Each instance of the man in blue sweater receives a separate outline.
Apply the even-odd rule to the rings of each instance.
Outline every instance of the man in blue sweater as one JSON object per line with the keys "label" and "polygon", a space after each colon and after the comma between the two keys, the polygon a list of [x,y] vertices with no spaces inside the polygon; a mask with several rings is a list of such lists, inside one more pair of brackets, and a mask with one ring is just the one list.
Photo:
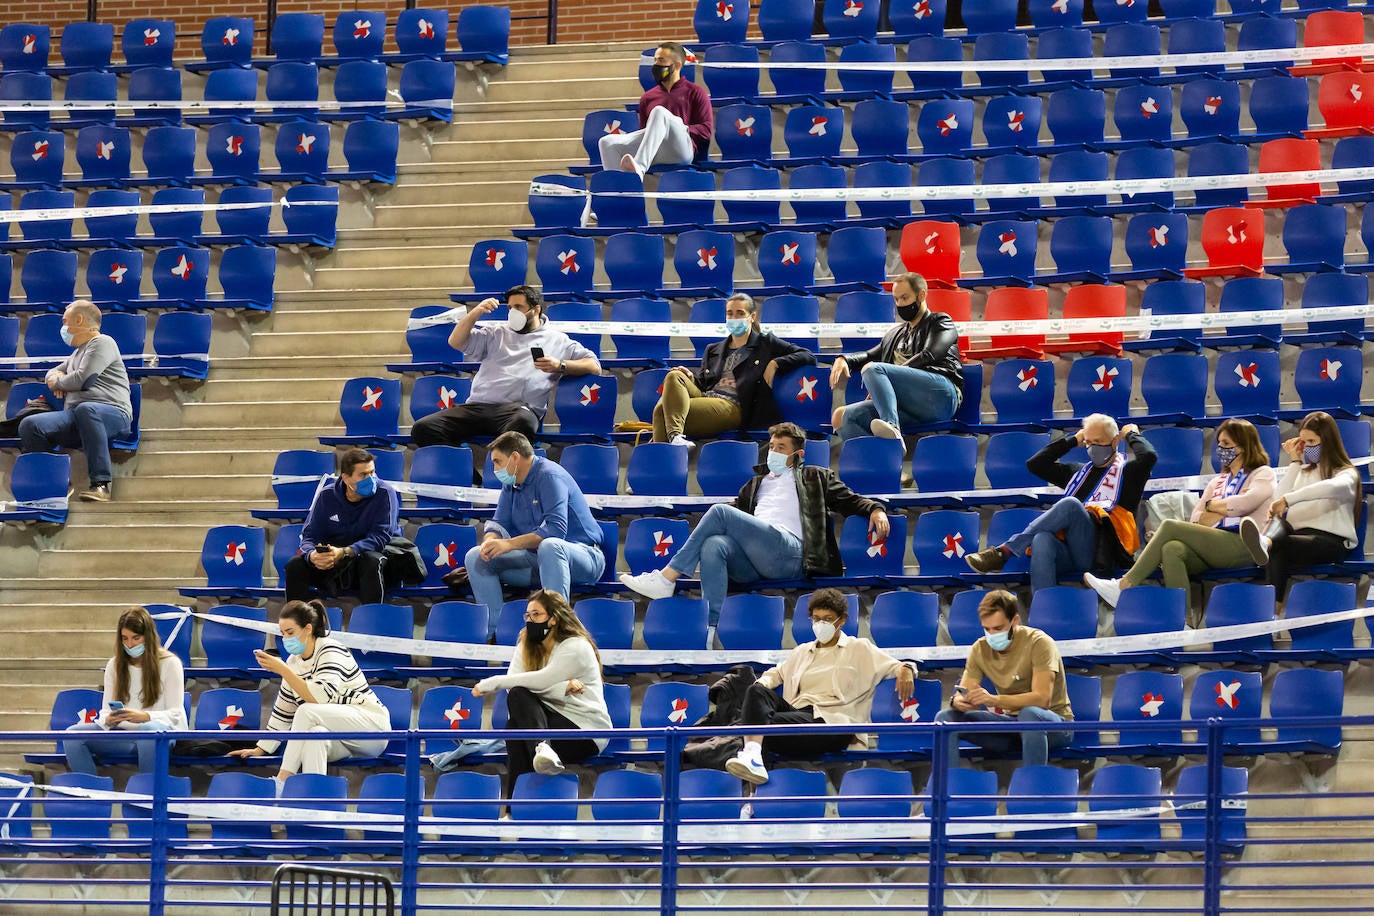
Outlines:
{"label": "man in blue sweater", "polygon": [[285,570],[286,600],[307,600],[313,587],[328,595],[356,589],[363,603],[382,602],[386,583],[384,550],[392,537],[402,535],[398,519],[400,499],[394,490],[375,476],[375,459],[364,448],[348,448],[340,457],[339,474],[335,482],[317,493],[302,530],[299,553],[288,561]]}
{"label": "man in blue sweater", "polygon": [[523,589],[540,588],[569,597],[572,584],[590,584],[599,581],[605,569],[601,530],[574,478],[558,464],[536,456],[527,437],[511,430],[497,437],[490,446],[493,469],[502,486],[493,519],[486,523],[481,542],[466,554],[465,565],[476,601],[487,607],[493,628],[503,604],[503,582]]}

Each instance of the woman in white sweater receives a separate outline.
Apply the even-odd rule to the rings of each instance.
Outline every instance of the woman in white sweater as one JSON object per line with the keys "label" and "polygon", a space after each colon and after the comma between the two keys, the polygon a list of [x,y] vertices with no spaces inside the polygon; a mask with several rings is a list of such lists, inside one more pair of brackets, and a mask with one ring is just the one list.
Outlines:
{"label": "woman in white sweater", "polygon": [[[524,623],[507,673],[482,679],[472,689],[477,697],[503,689],[507,690],[508,729],[542,730],[610,729],[612,725],[604,697],[600,657],[593,640],[564,597],[548,590],[536,590],[529,598]],[[608,739],[566,738],[532,741],[506,740],[508,760],[507,798],[519,775],[532,771],[547,775],[563,772],[565,762],[580,762],[604,750]]]}
{"label": "woman in white sweater", "polygon": [[[131,607],[119,617],[115,653],[105,666],[102,704],[96,721],[74,725],[68,731],[115,729],[127,731],[187,730],[184,706],[184,672],[180,661],[175,655],[161,647],[154,622],[144,607]],[[96,775],[96,757],[137,753],[140,772],[152,772],[155,760],[155,741],[91,741],[67,737],[62,743],[71,772]]]}
{"label": "woman in white sweater", "polygon": [[[264,669],[281,677],[283,681],[266,726],[267,730],[299,732],[390,732],[390,714],[371,688],[349,650],[328,635],[328,619],[322,601],[288,601],[280,613],[279,625],[288,659],[255,649],[256,660]],[[328,762],[352,756],[373,757],[382,753],[389,739],[385,736],[372,739],[287,741],[277,779],[281,781],[298,772],[325,774]],[[275,753],[281,742],[264,739],[254,747],[230,752],[234,756],[251,757]]]}
{"label": "woman in white sweater", "polygon": [[1362,492],[1359,474],[1350,461],[1333,418],[1325,412],[1314,412],[1303,419],[1297,436],[1286,441],[1282,447],[1292,460],[1278,484],[1268,515],[1268,527],[1262,532],[1254,519],[1243,520],[1240,533],[1255,563],[1266,567],[1266,581],[1275,587],[1276,600],[1282,602],[1291,569],[1343,560],[1357,543],[1356,525]]}
{"label": "woman in white sweater", "polygon": [[1238,531],[1245,520],[1264,522],[1274,496],[1276,476],[1254,426],[1247,420],[1232,418],[1219,425],[1214,452],[1215,465],[1222,471],[1206,486],[1188,522],[1172,519],[1164,521],[1142,550],[1133,566],[1119,579],[1105,579],[1086,573],[1083,580],[1109,605],[1116,607],[1122,589],[1140,586],[1154,570],[1162,568],[1165,587],[1190,589],[1190,577],[1212,568],[1225,568],[1248,565],[1250,554]]}

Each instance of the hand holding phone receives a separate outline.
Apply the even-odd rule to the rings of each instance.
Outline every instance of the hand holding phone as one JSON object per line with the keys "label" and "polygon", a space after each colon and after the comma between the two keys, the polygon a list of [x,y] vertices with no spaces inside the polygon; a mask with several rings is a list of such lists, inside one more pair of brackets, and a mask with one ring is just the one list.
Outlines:
{"label": "hand holding phone", "polygon": [[115,700],[109,702],[108,705],[110,711],[119,711],[124,708],[124,704],[119,701]]}
{"label": "hand holding phone", "polygon": [[537,346],[533,346],[529,348],[533,361],[537,361],[544,358],[544,352],[542,348]]}

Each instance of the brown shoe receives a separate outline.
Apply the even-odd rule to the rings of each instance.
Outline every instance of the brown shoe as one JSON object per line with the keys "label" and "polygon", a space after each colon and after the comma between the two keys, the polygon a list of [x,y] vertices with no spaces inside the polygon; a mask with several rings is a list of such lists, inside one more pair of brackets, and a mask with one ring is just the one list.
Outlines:
{"label": "brown shoe", "polygon": [[980,574],[998,572],[1005,566],[1007,556],[999,547],[991,547],[965,556],[965,560],[971,569]]}
{"label": "brown shoe", "polygon": [[93,485],[88,489],[79,493],[79,498],[84,501],[99,502],[105,502],[111,500],[110,487],[108,483]]}

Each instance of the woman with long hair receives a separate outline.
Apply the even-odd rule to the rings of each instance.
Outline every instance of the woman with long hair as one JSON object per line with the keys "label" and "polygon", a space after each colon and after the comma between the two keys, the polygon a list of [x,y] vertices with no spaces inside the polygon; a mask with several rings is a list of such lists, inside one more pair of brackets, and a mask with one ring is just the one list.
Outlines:
{"label": "woman with long hair", "polygon": [[1242,566],[1250,563],[1250,553],[1239,533],[1242,523],[1266,520],[1275,489],[1276,476],[1255,427],[1245,419],[1231,418],[1219,425],[1214,450],[1214,464],[1221,470],[1205,488],[1188,521],[1166,519],[1142,549],[1133,566],[1119,579],[1104,579],[1085,572],[1084,581],[1114,608],[1123,589],[1139,586],[1154,570],[1162,568],[1165,587],[1189,589],[1191,578],[1209,569]]}
{"label": "woman with long hair", "polygon": [[[477,697],[503,689],[507,690],[508,729],[550,730],[605,729],[613,727],[604,698],[601,663],[594,640],[576,616],[566,598],[552,591],[536,590],[529,599],[522,629],[507,673],[482,679],[472,689]],[[604,750],[608,739],[556,738],[506,741],[508,761],[507,798],[518,776],[532,771],[547,775],[563,772],[565,762],[580,762]]]}
{"label": "woman with long hair", "polygon": [[1320,410],[1303,418],[1297,435],[1284,442],[1282,447],[1292,460],[1277,487],[1268,512],[1268,526],[1262,531],[1254,519],[1243,520],[1240,532],[1255,564],[1265,566],[1267,582],[1275,587],[1276,600],[1283,601],[1288,578],[1294,568],[1342,561],[1358,541],[1356,526],[1360,512],[1362,492],[1360,478],[1345,449],[1335,419]]}
{"label": "woman with long hair", "polygon": [[[391,729],[389,712],[372,690],[350,651],[329,635],[326,608],[320,600],[287,602],[279,615],[279,627],[288,657],[284,660],[271,653],[255,649],[255,657],[262,667],[283,680],[266,726],[266,730],[300,732],[387,732]],[[287,777],[298,772],[325,774],[328,762],[352,756],[375,757],[385,749],[387,737],[372,739],[287,741],[277,779],[284,782]],[[232,756],[248,757],[274,754],[282,742],[265,739],[253,747],[230,752]]]}
{"label": "woman with long hair", "polygon": [[[117,622],[114,654],[105,667],[101,708],[96,722],[73,725],[68,731],[112,729],[153,731],[184,730],[188,728],[184,706],[184,674],[181,662],[175,655],[161,647],[155,624],[145,608],[135,605],[124,611]],[[69,768],[73,772],[96,775],[96,758],[136,753],[140,772],[152,772],[155,761],[155,741],[89,741],[78,738],[65,738],[63,745]]]}

